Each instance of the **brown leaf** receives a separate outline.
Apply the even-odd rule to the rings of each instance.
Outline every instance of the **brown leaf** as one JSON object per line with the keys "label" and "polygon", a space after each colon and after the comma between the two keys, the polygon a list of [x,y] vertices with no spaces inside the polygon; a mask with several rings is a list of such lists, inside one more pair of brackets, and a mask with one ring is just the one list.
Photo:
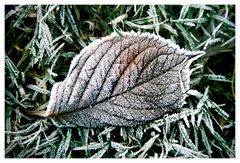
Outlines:
{"label": "brown leaf", "polygon": [[194,52],[181,49],[174,43],[159,36],[147,33],[129,33],[125,32],[122,37],[114,33],[109,36],[103,38],[95,41],[81,51],[79,55],[74,58],[72,62],[67,76],[64,81],[55,83],[52,89],[50,100],[45,116],[51,118],[58,126],[73,127],[79,126],[92,127],[101,127],[105,125],[122,126],[132,126],[161,117],[164,113],[176,111],[185,103],[186,91],[189,90],[190,74],[189,66],[193,61],[201,56],[205,53],[201,51]]}

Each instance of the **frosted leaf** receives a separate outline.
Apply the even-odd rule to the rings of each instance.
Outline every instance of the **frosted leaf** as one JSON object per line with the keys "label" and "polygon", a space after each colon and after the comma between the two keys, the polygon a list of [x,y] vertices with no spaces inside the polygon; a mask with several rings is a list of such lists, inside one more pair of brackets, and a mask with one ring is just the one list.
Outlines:
{"label": "frosted leaf", "polygon": [[190,51],[182,49],[177,45],[171,41],[155,35],[147,33],[143,33],[125,32],[122,37],[115,33],[101,39],[95,41],[86,47],[73,59],[67,77],[61,82],[55,83],[52,89],[50,100],[47,110],[43,115],[50,118],[59,126],[70,127],[84,126],[85,127],[102,127],[106,125],[121,126],[133,126],[159,118],[166,113],[176,111],[183,106],[186,96],[186,91],[189,90],[190,74],[189,66],[195,60],[205,53],[202,51]]}

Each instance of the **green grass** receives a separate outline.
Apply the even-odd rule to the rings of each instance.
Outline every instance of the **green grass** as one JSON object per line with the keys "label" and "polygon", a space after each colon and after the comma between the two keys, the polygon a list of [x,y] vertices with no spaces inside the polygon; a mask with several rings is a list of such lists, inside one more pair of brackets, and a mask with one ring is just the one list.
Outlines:
{"label": "green grass", "polygon": [[[48,5],[30,6],[25,5],[21,6],[5,6],[5,123],[5,158],[95,158],[151,158],[155,157],[162,158],[180,157],[187,158],[235,158],[235,153],[235,15],[235,5],[209,5],[205,6],[199,5],[174,6],[148,5],[89,6],[85,5],[79,6]],[[205,50],[207,54],[192,65],[193,71],[191,78],[191,91],[186,103],[179,113],[168,114],[159,119],[141,126],[133,127],[113,127],[109,126],[101,129],[71,128],[57,128],[50,120],[26,115],[25,110],[45,110],[48,102],[52,85],[56,82],[64,79],[68,71],[72,58],[78,54],[80,50],[95,39],[108,35],[114,31],[121,35],[121,31],[150,32],[172,40],[182,47],[191,50]]]}

